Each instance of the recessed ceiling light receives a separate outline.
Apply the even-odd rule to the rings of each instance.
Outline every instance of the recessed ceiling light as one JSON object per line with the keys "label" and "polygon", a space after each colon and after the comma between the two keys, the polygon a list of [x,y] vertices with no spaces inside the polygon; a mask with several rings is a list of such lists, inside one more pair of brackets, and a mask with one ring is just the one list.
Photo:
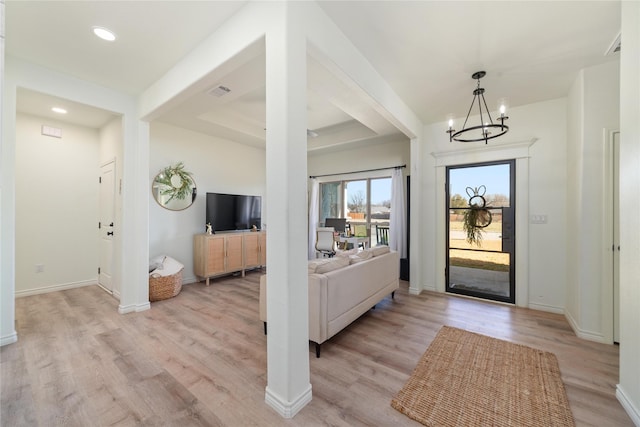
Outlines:
{"label": "recessed ceiling light", "polygon": [[116,35],[111,31],[103,27],[95,26],[92,29],[95,35],[104,40],[109,41],[113,41],[116,39]]}
{"label": "recessed ceiling light", "polygon": [[51,110],[54,112],[61,114],[66,114],[67,112],[67,110],[63,108],[57,107],[53,107]]}

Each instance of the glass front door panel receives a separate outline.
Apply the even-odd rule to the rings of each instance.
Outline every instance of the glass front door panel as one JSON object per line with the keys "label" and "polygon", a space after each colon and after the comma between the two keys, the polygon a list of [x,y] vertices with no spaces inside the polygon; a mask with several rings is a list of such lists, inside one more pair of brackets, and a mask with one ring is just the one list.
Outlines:
{"label": "glass front door panel", "polygon": [[447,237],[447,253],[446,286],[448,292],[456,293],[513,303],[515,299],[515,237],[514,233],[515,167],[514,161],[451,167],[447,168]]}

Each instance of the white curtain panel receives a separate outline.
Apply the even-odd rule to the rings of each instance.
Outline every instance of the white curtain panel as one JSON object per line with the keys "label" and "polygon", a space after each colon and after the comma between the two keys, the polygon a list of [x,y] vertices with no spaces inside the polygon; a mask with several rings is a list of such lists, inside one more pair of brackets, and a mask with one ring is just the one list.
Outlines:
{"label": "white curtain panel", "polygon": [[316,178],[311,178],[311,196],[309,200],[309,210],[308,208],[309,215],[308,226],[309,230],[308,241],[308,260],[315,259],[316,255],[315,244],[319,213],[319,184]]}
{"label": "white curtain panel", "polygon": [[389,245],[392,250],[396,250],[399,254],[401,258],[406,258],[406,219],[404,195],[404,180],[401,168],[394,168],[392,175],[392,188],[391,207],[390,218]]}

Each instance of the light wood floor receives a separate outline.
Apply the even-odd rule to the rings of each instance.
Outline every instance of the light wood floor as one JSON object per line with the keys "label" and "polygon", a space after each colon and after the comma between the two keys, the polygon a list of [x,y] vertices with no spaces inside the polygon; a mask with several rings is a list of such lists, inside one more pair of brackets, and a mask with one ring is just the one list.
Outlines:
{"label": "light wood floor", "polygon": [[618,347],[576,339],[563,316],[439,294],[409,295],[407,282],[403,282],[394,302],[388,298],[323,345],[321,359],[316,359],[311,346],[309,350],[313,399],[295,418],[286,421],[265,405],[266,367],[266,339],[258,314],[258,271],[241,278],[215,279],[208,288],[203,283],[187,285],[178,297],[153,304],[150,311],[125,315],[117,315],[117,302],[96,286],[16,299],[18,342],[1,348],[1,425],[6,426],[97,426],[101,425],[232,426],[365,426],[420,426],[389,406],[393,395],[400,389],[441,326],[449,325],[550,351],[557,355],[574,416],[579,426],[633,426],[614,396],[618,373]]}

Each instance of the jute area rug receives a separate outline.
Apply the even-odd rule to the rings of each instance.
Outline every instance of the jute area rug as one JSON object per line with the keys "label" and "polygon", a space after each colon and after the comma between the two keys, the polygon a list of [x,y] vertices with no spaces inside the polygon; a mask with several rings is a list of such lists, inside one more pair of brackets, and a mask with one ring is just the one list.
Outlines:
{"label": "jute area rug", "polygon": [[554,354],[451,327],[443,326],[419,362],[410,378],[391,402],[392,407],[411,418],[427,426],[530,426],[534,427],[575,425],[561,377],[558,363]]}

